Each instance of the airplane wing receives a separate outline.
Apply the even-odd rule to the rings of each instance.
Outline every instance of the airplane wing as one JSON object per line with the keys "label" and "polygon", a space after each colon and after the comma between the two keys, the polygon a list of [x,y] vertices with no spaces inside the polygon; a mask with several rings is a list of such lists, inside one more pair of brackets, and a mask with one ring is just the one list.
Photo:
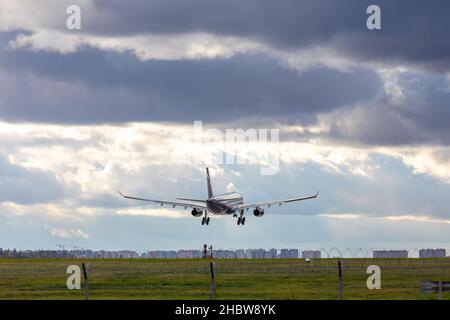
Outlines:
{"label": "airplane wing", "polygon": [[157,200],[155,200],[142,198],[127,196],[123,194],[119,191],[119,193],[123,198],[142,201],[151,202],[158,204],[162,206],[166,205],[171,206],[174,208],[176,207],[193,208],[201,210],[205,210],[208,208],[204,205],[196,203],[180,202]]}
{"label": "airplane wing", "polygon": [[273,205],[277,205],[281,206],[282,204],[299,201],[318,198],[319,192],[318,192],[313,196],[311,196],[299,198],[295,198],[280,200],[262,202],[247,204],[240,205],[234,208],[237,210],[243,210],[243,209],[247,210],[251,208],[262,207],[267,206],[269,207]]}

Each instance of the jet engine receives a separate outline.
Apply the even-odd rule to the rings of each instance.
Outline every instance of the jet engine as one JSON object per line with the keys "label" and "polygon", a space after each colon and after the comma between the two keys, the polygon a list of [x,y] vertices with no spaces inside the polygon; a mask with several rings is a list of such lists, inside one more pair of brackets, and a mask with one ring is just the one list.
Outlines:
{"label": "jet engine", "polygon": [[203,211],[199,210],[198,210],[194,208],[191,212],[192,216],[197,217],[199,217],[203,215]]}
{"label": "jet engine", "polygon": [[257,217],[262,217],[264,214],[264,209],[258,207],[254,209],[253,214]]}

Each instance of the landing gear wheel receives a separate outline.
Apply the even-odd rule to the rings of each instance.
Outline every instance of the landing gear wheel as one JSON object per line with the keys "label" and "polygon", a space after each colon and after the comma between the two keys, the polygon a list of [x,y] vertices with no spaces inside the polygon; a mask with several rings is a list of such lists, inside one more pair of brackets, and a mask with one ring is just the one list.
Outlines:
{"label": "landing gear wheel", "polygon": [[237,220],[237,225],[240,225],[241,223],[241,218],[240,216]]}
{"label": "landing gear wheel", "polygon": [[207,217],[206,220],[206,225],[209,225],[210,219],[210,217]]}
{"label": "landing gear wheel", "polygon": [[243,217],[241,221],[241,224],[244,225],[245,225],[245,217]]}
{"label": "landing gear wheel", "polygon": [[204,225],[205,223],[205,218],[202,218],[202,220],[201,224]]}

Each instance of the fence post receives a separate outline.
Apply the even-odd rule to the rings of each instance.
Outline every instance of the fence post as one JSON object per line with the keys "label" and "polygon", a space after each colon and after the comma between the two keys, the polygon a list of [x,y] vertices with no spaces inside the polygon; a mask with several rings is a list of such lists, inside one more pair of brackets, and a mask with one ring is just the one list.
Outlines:
{"label": "fence post", "polygon": [[339,300],[343,300],[343,285],[342,276],[343,278],[342,271],[342,264],[340,260],[338,262],[338,275],[339,279],[338,283],[339,291]]}
{"label": "fence post", "polygon": [[438,300],[442,300],[442,281],[437,282],[439,283]]}
{"label": "fence post", "polygon": [[216,263],[212,261],[210,263],[211,281],[211,293],[210,298],[211,300],[215,300],[216,298]]}
{"label": "fence post", "polygon": [[82,263],[83,274],[84,278],[84,290],[85,300],[88,300],[88,277],[90,266],[90,264],[88,263]]}

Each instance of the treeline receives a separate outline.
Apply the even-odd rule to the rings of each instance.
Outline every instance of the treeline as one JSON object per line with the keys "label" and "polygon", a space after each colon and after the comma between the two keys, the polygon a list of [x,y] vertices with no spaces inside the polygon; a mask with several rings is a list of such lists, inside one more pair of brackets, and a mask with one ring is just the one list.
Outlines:
{"label": "treeline", "polygon": [[74,258],[78,256],[75,252],[63,250],[27,250],[5,249],[0,248],[0,258],[58,258]]}

